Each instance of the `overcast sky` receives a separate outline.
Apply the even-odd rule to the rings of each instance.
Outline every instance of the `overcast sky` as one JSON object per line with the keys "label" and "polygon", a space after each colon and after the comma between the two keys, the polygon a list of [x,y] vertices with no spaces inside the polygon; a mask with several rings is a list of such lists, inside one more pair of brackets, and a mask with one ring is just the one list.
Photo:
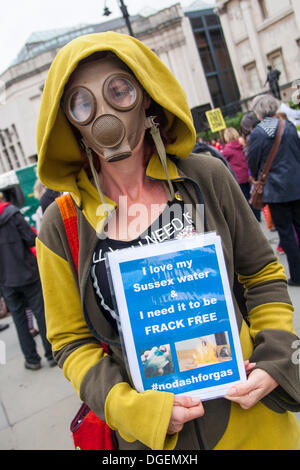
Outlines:
{"label": "overcast sky", "polygon": [[[72,26],[83,23],[95,23],[107,20],[107,17],[102,17],[105,1],[103,0],[1,0],[0,41],[0,73],[6,69],[17,55],[20,50],[32,32],[58,28],[68,26]],[[159,10],[179,2],[173,0],[124,0],[130,15],[135,14],[145,7],[150,7]],[[121,16],[118,0],[107,0],[106,4],[113,13],[108,19],[110,19]],[[179,3],[184,7],[193,3],[193,0],[181,0]],[[204,0],[209,4],[214,3],[214,0]]]}

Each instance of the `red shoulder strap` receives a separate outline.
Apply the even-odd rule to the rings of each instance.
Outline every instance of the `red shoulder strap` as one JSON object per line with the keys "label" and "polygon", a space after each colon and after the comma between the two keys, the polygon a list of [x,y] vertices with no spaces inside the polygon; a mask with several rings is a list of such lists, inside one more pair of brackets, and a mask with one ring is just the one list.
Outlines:
{"label": "red shoulder strap", "polygon": [[64,225],[72,257],[77,274],[78,274],[78,258],[79,250],[78,229],[77,214],[75,205],[73,199],[69,193],[56,198],[56,199],[61,215]]}
{"label": "red shoulder strap", "polygon": [[[79,249],[78,226],[77,213],[75,204],[70,194],[69,193],[56,198],[56,199],[61,215],[64,225],[66,234],[72,257],[77,274],[78,274],[78,265]],[[110,354],[109,348],[107,344],[101,342],[101,346],[107,354]]]}

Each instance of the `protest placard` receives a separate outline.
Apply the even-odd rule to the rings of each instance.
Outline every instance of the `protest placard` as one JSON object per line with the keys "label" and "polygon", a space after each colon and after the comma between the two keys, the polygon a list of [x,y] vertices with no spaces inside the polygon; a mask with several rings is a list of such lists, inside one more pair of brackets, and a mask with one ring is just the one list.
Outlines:
{"label": "protest placard", "polygon": [[219,132],[225,129],[226,129],[226,125],[222,112],[220,108],[215,108],[215,109],[208,111],[205,113],[211,130],[213,132]]}
{"label": "protest placard", "polygon": [[174,240],[158,244],[120,250],[108,254],[108,260],[111,282],[119,315],[124,346],[131,375],[137,391],[156,390],[188,395],[199,396],[203,400],[224,396],[231,385],[245,381],[246,377],[238,331],[220,237],[213,232],[188,239]]}

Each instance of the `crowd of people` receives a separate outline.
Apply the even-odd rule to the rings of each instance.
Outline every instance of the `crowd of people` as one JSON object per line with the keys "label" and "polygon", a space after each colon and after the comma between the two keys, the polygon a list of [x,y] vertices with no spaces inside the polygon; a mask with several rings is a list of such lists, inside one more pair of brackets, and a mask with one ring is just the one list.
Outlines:
{"label": "crowd of people", "polygon": [[[279,102],[269,95],[259,97],[253,104],[253,112],[245,114],[240,133],[232,128],[225,129],[223,143],[197,141],[193,122],[184,91],[169,70],[149,48],[131,36],[108,32],[79,37],[61,49],[52,63],[44,89],[38,124],[38,172],[40,183],[53,191],[70,195],[50,205],[44,212],[38,234],[34,233],[16,208],[4,202],[0,207],[0,287],[14,320],[27,368],[36,369],[42,364],[26,320],[26,308],[30,307],[37,321],[47,360],[51,366],[57,363],[84,403],[112,431],[115,448],[122,450],[263,449],[299,449],[299,427],[293,412],[300,411],[299,367],[291,361],[291,344],[298,339],[293,328],[293,307],[288,291],[286,274],[259,226],[260,213],[251,208],[249,202],[252,186],[259,177],[275,137],[280,117],[276,117]],[[135,390],[123,351],[119,328],[119,319],[111,291],[105,260],[109,251],[148,244],[154,230],[162,230],[165,212],[186,205],[193,208],[187,231],[169,231],[169,239],[189,236],[199,228],[198,218],[203,217],[200,226],[207,232],[217,232],[221,238],[248,381],[230,388],[225,397],[202,402],[198,397],[177,395],[153,389],[140,393]],[[300,234],[300,140],[293,125],[287,121],[279,152],[265,184],[264,203],[269,205],[273,221],[289,263],[290,285],[300,285],[300,254],[298,242]],[[136,225],[134,232],[127,230],[133,223],[133,209],[138,202],[146,209],[147,216]],[[205,205],[203,215],[198,214],[198,205]],[[236,285],[243,290],[238,300]],[[37,259],[29,248],[37,248]],[[159,213],[152,211],[153,205],[160,208]]]}
{"label": "crowd of people", "polygon": [[300,255],[299,248],[300,218],[298,206],[300,199],[299,187],[298,183],[300,167],[300,141],[298,132],[294,124],[290,121],[285,113],[279,112],[280,102],[270,94],[256,97],[252,104],[252,111],[246,113],[240,122],[240,132],[234,128],[227,128],[222,134],[221,138],[205,142],[202,137],[198,137],[198,142],[222,154],[231,167],[245,197],[249,203],[253,186],[260,175],[275,138],[279,120],[286,122],[284,136],[276,160],[272,166],[264,188],[264,206],[262,210],[252,208],[257,220],[261,222],[261,211],[266,219],[267,228],[278,232],[279,239],[277,254],[286,254],[288,263],[290,277],[287,283],[292,286],[300,286]]}

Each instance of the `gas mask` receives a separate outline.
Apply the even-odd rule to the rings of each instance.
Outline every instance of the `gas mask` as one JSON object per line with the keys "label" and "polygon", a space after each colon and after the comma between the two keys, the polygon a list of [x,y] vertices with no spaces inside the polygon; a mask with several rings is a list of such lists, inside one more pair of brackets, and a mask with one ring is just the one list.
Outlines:
{"label": "gas mask", "polygon": [[81,64],[72,74],[66,88],[62,103],[63,109],[68,119],[80,133],[90,165],[94,180],[102,201],[105,205],[104,197],[99,184],[98,176],[93,165],[91,149],[108,162],[115,162],[130,157],[133,151],[144,136],[145,129],[149,128],[151,134],[166,175],[171,196],[171,201],[174,196],[174,190],[168,174],[166,151],[160,135],[159,129],[154,116],[146,117],[145,111],[150,104],[150,98],[143,91],[140,85],[119,59],[110,56]]}
{"label": "gas mask", "polygon": [[147,123],[145,112],[147,99],[139,84],[118,59],[110,57],[81,64],[72,75],[63,99],[63,109],[68,119],[79,131],[86,149],[90,148],[109,162],[117,161],[129,157],[144,134]]}

